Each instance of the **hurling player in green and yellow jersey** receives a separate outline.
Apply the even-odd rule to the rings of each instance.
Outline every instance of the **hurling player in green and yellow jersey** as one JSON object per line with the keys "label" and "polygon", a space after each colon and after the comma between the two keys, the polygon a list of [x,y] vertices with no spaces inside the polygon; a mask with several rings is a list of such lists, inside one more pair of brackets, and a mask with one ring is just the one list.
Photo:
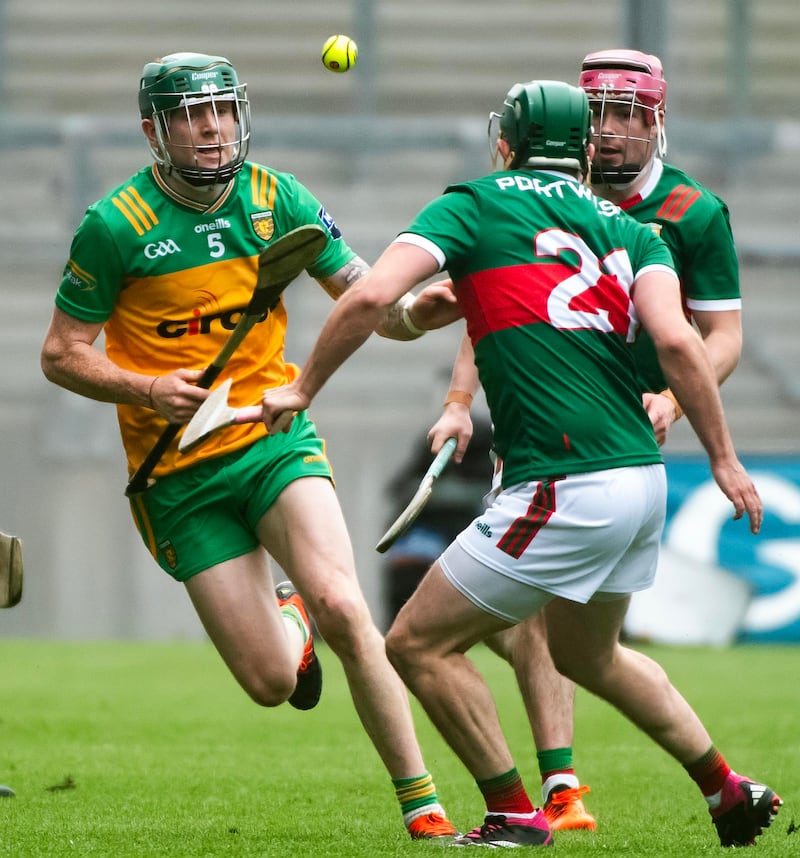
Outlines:
{"label": "hurling player in green and yellow jersey", "polygon": [[[136,470],[168,423],[185,424],[210,393],[194,384],[222,347],[248,303],[255,284],[259,250],[296,227],[312,223],[327,230],[327,243],[307,271],[336,299],[369,268],[350,248],[324,206],[295,177],[246,160],[251,131],[247,92],[227,58],[196,53],[176,53],[145,65],[139,85],[140,123],[155,160],[89,207],[74,237],[42,353],[43,371],[51,381],[88,398],[115,403],[130,474]],[[321,697],[322,677],[307,610],[311,612],[325,641],[342,661],[358,714],[390,775],[408,832],[415,839],[454,835],[418,748],[406,691],[390,665],[357,580],[351,548],[322,440],[304,413],[289,434],[270,435],[263,423],[228,428],[184,457],[177,454],[177,438],[153,472],[154,485],[131,499],[132,513],[143,540],[164,571],[183,584],[207,632],[234,677],[255,702],[268,707],[288,701],[298,709],[311,709]],[[287,315],[282,299],[254,328],[226,365],[220,381],[233,378],[231,400],[238,405],[259,401],[264,390],[291,381],[298,369],[283,358]],[[388,309],[375,329],[394,339],[409,339],[420,334],[409,312],[414,298],[408,294]],[[417,317],[433,312],[443,287],[434,285],[416,297]],[[267,551],[291,580],[274,588]],[[93,347],[103,332],[105,352]]]}

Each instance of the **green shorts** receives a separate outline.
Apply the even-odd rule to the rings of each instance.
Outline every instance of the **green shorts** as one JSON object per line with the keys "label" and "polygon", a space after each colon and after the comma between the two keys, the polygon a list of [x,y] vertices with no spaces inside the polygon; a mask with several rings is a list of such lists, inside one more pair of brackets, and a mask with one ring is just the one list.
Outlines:
{"label": "green shorts", "polygon": [[177,581],[184,581],[210,567],[254,550],[259,543],[256,533],[257,523],[290,483],[302,477],[319,476],[332,480],[332,470],[325,453],[324,441],[318,437],[314,423],[302,412],[296,416],[289,432],[266,436],[251,445],[227,455],[212,459],[159,479],[149,490],[131,499],[131,508],[136,525],[146,546],[160,566]]}

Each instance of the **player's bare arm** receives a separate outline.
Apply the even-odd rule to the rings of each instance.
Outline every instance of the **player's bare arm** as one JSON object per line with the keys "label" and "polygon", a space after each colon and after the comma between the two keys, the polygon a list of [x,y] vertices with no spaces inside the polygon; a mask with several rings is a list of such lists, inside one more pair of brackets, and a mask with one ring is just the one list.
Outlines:
{"label": "player's bare arm", "polygon": [[763,517],[763,507],[755,487],[737,457],[724,414],[717,381],[707,351],[699,334],[683,317],[679,299],[677,282],[673,276],[659,272],[651,272],[637,279],[633,299],[641,321],[652,338],[657,350],[659,361],[670,386],[707,453],[715,480],[734,506],[734,519],[748,513],[751,532],[758,533]]}
{"label": "player's bare arm", "polygon": [[720,311],[694,310],[692,316],[703,341],[714,369],[717,380],[720,385],[724,382],[737,366],[741,356],[743,338],[741,311],[737,309]]}
{"label": "player's bare arm", "polygon": [[[376,334],[386,338],[404,341],[416,339],[427,331],[447,325],[462,316],[452,289],[452,283],[448,278],[429,285],[416,296],[409,292],[387,307],[384,315],[375,329]],[[330,297],[337,300],[357,281],[369,272],[370,266],[361,258],[357,256],[332,275],[317,280]]]}
{"label": "player's bare arm", "polygon": [[73,392],[100,401],[134,405],[147,405],[149,387],[152,377],[126,371],[117,366],[93,345],[102,331],[103,324],[85,322],[71,316],[56,307],[41,352],[41,363],[44,374],[51,381]]}
{"label": "player's bare arm", "polygon": [[[673,276],[660,273],[649,273],[637,279],[634,289],[633,300],[642,323],[654,341],[662,368],[670,384],[675,381],[674,393],[712,459],[734,454],[727,431],[717,384],[710,362],[699,335],[685,319],[680,309],[677,280]],[[662,283],[662,293],[659,297],[654,289]],[[671,281],[672,289],[664,284]]]}
{"label": "player's bare arm", "polygon": [[[414,296],[409,294],[403,296],[396,302],[386,308],[383,318],[379,320],[375,330],[379,335],[390,339],[405,340],[414,339],[421,335],[410,322],[410,318],[407,314],[408,309],[414,301]],[[337,301],[359,280],[370,271],[370,267],[361,257],[357,256],[333,274],[317,280],[330,297]]]}
{"label": "player's bare arm", "polygon": [[385,317],[388,308],[419,283],[436,273],[438,266],[435,259],[426,251],[408,244],[392,244],[381,256],[367,276],[359,278],[336,303],[321,332],[300,376],[290,385],[265,391],[262,400],[264,421],[268,429],[286,430],[292,423],[285,418],[279,419],[284,412],[298,412],[306,409],[328,379],[369,337]]}
{"label": "player's bare arm", "polygon": [[208,391],[198,389],[193,385],[202,371],[180,370],[161,377],[126,370],[116,365],[94,346],[103,326],[99,323],[84,322],[55,308],[41,353],[42,370],[49,380],[73,392],[98,401],[151,407],[171,422],[186,422],[208,395]]}
{"label": "player's bare arm", "polygon": [[338,300],[353,284],[370,270],[370,266],[360,256],[355,256],[352,260],[329,276],[317,278],[320,285],[333,300]]}
{"label": "player's bare arm", "polygon": [[[740,358],[742,346],[741,310],[726,310],[724,311],[694,311],[693,318],[702,338],[719,385],[723,383],[736,367]],[[661,445],[665,442],[671,425],[682,416],[682,410],[669,391],[658,393],[644,393],[643,404],[652,423],[657,442]]]}
{"label": "player's bare arm", "polygon": [[471,404],[480,384],[474,358],[474,353],[470,339],[465,330],[453,367],[449,388],[445,398],[442,414],[428,432],[427,438],[431,445],[431,451],[437,454],[448,438],[454,437],[458,440],[453,459],[459,464],[462,460],[473,434],[473,425],[470,412]]}

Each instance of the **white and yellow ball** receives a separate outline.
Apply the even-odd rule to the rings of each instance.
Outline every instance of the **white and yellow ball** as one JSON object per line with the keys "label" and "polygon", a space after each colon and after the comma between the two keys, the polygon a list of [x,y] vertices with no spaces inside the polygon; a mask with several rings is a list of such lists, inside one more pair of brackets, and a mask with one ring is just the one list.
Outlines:
{"label": "white and yellow ball", "polygon": [[347,35],[337,34],[329,37],[325,42],[322,49],[321,59],[326,68],[335,73],[344,73],[350,70],[356,63],[358,51],[355,41]]}

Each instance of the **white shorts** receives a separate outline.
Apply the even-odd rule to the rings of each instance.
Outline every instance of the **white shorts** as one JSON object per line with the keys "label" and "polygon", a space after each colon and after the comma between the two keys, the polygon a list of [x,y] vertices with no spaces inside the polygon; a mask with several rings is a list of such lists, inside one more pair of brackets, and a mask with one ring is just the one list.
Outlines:
{"label": "white shorts", "polygon": [[472,522],[441,555],[439,562],[448,580],[477,606],[511,623],[519,623],[556,596],[584,604],[593,599],[618,598],[652,586],[666,511],[666,474],[662,463],[570,475],[563,478],[521,484],[502,491],[486,511]]}

